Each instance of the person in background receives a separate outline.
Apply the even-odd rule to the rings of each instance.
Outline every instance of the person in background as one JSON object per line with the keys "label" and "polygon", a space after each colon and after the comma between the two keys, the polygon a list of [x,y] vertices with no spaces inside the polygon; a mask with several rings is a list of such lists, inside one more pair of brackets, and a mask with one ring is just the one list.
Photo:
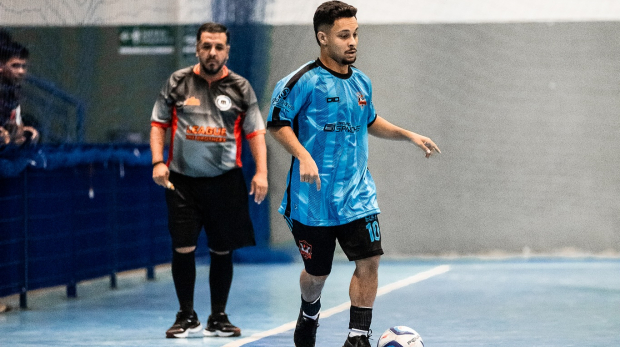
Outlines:
{"label": "person in background", "polygon": [[11,41],[7,41],[7,37],[3,34],[4,42],[0,44],[0,145],[6,145],[10,144],[21,145],[38,141],[38,131],[34,128],[23,124],[19,97],[20,97],[21,84],[27,72],[27,62],[29,57],[29,53],[28,49],[19,43]]}
{"label": "person in background", "polygon": [[[196,55],[200,63],[173,73],[161,91],[152,112],[150,141],[152,153],[153,179],[159,185],[166,188],[166,199],[168,208],[169,228],[172,239],[172,275],[180,308],[175,322],[166,333],[167,338],[182,337],[202,331],[202,326],[194,309],[195,266],[195,252],[197,240],[202,228],[206,231],[211,260],[209,278],[211,301],[211,314],[203,331],[204,336],[239,336],[242,330],[230,323],[225,310],[233,276],[232,254],[234,249],[256,245],[249,214],[248,193],[241,169],[241,141],[247,138],[256,166],[249,193],[260,204],[266,196],[268,187],[265,136],[265,125],[259,109],[256,95],[248,81],[226,67],[230,48],[228,29],[223,25],[211,22],[201,25],[197,33]],[[167,129],[171,129],[171,144],[167,162],[164,162],[164,140]]]}

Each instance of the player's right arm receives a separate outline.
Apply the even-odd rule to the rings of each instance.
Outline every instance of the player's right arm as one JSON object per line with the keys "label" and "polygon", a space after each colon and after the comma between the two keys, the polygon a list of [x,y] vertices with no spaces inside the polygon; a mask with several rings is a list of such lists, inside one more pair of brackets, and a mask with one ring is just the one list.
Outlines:
{"label": "player's right arm", "polygon": [[172,189],[172,185],[169,181],[169,169],[165,164],[163,155],[164,149],[164,144],[166,132],[166,128],[152,126],[150,134],[150,144],[152,156],[153,170],[153,179],[155,183],[163,187]]}
{"label": "player's right arm", "polygon": [[[308,64],[293,72],[283,79],[278,82],[272,95],[270,110],[268,116],[267,122],[268,128],[273,137],[294,157],[299,161],[300,182],[309,183],[316,183],[317,190],[320,190],[321,184],[318,167],[311,155],[301,143],[292,128],[295,119],[300,113],[315,87],[315,84],[306,73],[312,70],[317,65],[310,61]],[[296,178],[290,177],[291,180]]]}
{"label": "player's right arm", "polygon": [[300,181],[312,184],[312,183],[316,183],[317,190],[320,190],[321,184],[319,176],[318,166],[310,154],[299,141],[297,137],[290,126],[280,126],[278,127],[270,127],[269,130],[272,135],[289,153],[299,160]]}
{"label": "player's right arm", "polygon": [[151,118],[150,144],[152,157],[153,170],[152,177],[155,183],[165,188],[174,189],[174,187],[169,180],[170,171],[164,161],[164,156],[165,138],[167,130],[170,126],[174,104],[174,102],[170,97],[171,91],[177,84],[174,73],[161,90],[153,108]]}

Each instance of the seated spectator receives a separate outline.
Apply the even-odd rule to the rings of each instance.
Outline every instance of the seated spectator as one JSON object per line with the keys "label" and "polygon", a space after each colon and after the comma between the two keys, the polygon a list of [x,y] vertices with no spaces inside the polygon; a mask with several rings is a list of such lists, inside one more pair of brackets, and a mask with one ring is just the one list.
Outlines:
{"label": "seated spectator", "polygon": [[29,55],[27,48],[16,42],[5,42],[0,45],[0,145],[12,144],[21,145],[25,143],[33,143],[38,141],[38,132],[35,128],[28,126],[24,126],[21,114],[21,109],[19,103],[19,96],[21,88],[21,83],[27,72],[27,62]]}

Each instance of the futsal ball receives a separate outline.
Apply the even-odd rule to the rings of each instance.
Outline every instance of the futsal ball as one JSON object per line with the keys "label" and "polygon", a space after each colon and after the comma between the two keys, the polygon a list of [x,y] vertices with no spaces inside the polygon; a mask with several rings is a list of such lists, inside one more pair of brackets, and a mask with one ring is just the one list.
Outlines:
{"label": "futsal ball", "polygon": [[424,347],[423,341],[421,337],[414,329],[404,326],[394,326],[385,331],[381,336],[378,342],[377,347]]}

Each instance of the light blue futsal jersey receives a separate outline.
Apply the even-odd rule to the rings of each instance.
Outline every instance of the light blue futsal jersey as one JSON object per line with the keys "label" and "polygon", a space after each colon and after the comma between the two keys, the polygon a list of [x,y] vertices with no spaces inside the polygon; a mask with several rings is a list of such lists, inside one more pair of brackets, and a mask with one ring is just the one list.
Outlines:
{"label": "light blue futsal jersey", "polygon": [[309,152],[317,164],[321,181],[321,190],[317,192],[315,184],[300,183],[299,161],[293,157],[287,180],[287,187],[279,211],[288,219],[293,219],[308,226],[329,226],[340,225],[380,212],[377,202],[375,184],[367,167],[368,159],[368,127],[375,121],[376,116],[372,100],[372,86],[369,78],[355,67],[351,67],[348,74],[340,74],[327,69],[318,59],[307,64],[278,82],[273,93],[267,127],[291,126],[299,141]]}

